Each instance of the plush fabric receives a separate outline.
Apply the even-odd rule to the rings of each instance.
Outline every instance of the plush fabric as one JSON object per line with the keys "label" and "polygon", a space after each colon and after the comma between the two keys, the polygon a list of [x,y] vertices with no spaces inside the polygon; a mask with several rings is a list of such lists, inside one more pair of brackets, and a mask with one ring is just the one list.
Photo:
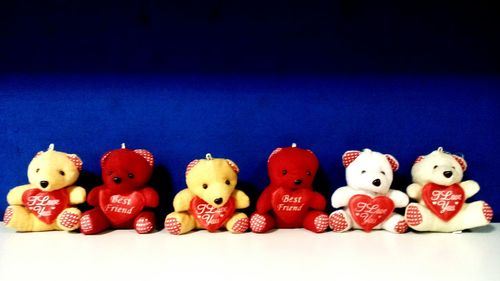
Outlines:
{"label": "plush fabric", "polygon": [[348,151],[343,154],[342,161],[345,168],[347,186],[336,189],[331,198],[333,208],[342,208],[344,209],[335,211],[330,215],[329,222],[330,228],[335,232],[343,232],[352,228],[370,231],[373,229],[383,229],[397,233],[404,233],[408,228],[404,219],[401,215],[393,212],[394,208],[407,206],[409,202],[408,196],[404,193],[400,191],[390,189],[393,179],[393,174],[399,167],[398,161],[391,154],[384,154],[367,149],[361,151]]}
{"label": "plush fabric", "polygon": [[414,183],[407,187],[407,192],[410,197],[418,201],[418,203],[410,203],[406,209],[405,217],[410,227],[418,231],[453,232],[483,226],[489,224],[493,216],[493,209],[485,201],[477,201],[470,203],[465,203],[466,199],[476,194],[480,189],[478,183],[472,180],[462,181],[463,174],[467,168],[467,163],[463,157],[445,152],[442,148],[438,149],[425,156],[419,156],[412,167],[411,172]]}
{"label": "plush fabric", "polygon": [[155,221],[155,215],[148,209],[158,207],[159,199],[157,192],[153,188],[146,185],[148,182],[152,173],[154,162],[153,156],[149,151],[142,149],[131,150],[124,147],[120,149],[114,150],[105,153],[101,160],[102,176],[104,184],[91,190],[87,199],[88,204],[95,207],[95,208],[84,213],[81,219],[81,232],[85,234],[96,234],[110,228],[133,228],[140,234],[153,232]]}
{"label": "plush fabric", "polygon": [[186,233],[194,229],[206,229],[211,232],[224,228],[233,233],[243,233],[249,228],[249,221],[247,215],[235,210],[247,208],[250,203],[249,197],[243,191],[236,189],[238,178],[239,168],[234,162],[228,159],[214,158],[208,153],[205,159],[194,160],[188,164],[186,171],[186,180],[187,188],[182,190],[175,196],[173,204],[174,208],[174,212],[170,213],[165,220],[165,228],[169,233],[177,235]]}
{"label": "plush fabric", "polygon": [[79,176],[82,166],[82,162],[78,156],[53,150],[55,145],[51,144],[46,152],[41,151],[37,153],[28,166],[28,174],[29,184],[16,187],[10,190],[7,196],[7,200],[10,206],[5,210],[4,219],[4,224],[8,227],[21,231],[32,231],[63,230],[70,231],[78,228],[81,213],[79,209],[72,207],[72,205],[84,203],[86,194],[85,189],[78,186],[73,186]]}
{"label": "plush fabric", "polygon": [[318,192],[314,192],[312,184],[320,163],[312,151],[298,148],[294,144],[290,147],[278,148],[272,152],[268,159],[268,171],[270,180],[270,184],[264,189],[257,202],[256,211],[251,218],[250,227],[253,232],[262,233],[266,232],[274,228],[304,228],[317,233],[324,232],[328,225],[326,213],[323,212],[326,206],[326,202],[323,196]]}

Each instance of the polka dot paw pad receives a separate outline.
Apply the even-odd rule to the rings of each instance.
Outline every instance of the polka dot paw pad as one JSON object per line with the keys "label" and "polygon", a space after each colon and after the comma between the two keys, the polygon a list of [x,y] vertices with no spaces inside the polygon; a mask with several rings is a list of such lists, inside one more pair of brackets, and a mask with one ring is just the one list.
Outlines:
{"label": "polka dot paw pad", "polygon": [[314,219],[314,223],[316,230],[316,232],[323,232],[328,228],[329,224],[329,220],[328,216],[323,214],[318,216]]}
{"label": "polka dot paw pad", "polygon": [[91,224],[90,216],[88,215],[84,215],[80,220],[80,228],[82,232],[87,233],[92,231],[93,229],[92,222]]}
{"label": "polka dot paw pad", "polygon": [[250,227],[253,232],[257,232],[258,233],[263,232],[266,227],[267,222],[266,221],[265,217],[257,214],[251,217],[250,223]]}
{"label": "polka dot paw pad", "polygon": [[12,208],[7,208],[4,215],[3,221],[5,225],[8,225],[13,216],[13,212]]}
{"label": "polka dot paw pad", "polygon": [[181,231],[181,225],[176,218],[167,218],[165,222],[165,228],[170,234],[179,235]]}
{"label": "polka dot paw pad", "polygon": [[329,221],[329,225],[333,232],[342,232],[348,230],[349,226],[345,217],[343,213],[334,213],[330,215]]}
{"label": "polka dot paw pad", "polygon": [[493,217],[493,211],[489,204],[485,203],[483,205],[483,214],[488,222],[492,222],[491,221]]}
{"label": "polka dot paw pad", "polygon": [[409,226],[417,226],[421,224],[423,220],[422,217],[422,216],[417,206],[409,206],[406,212],[406,220]]}
{"label": "polka dot paw pad", "polygon": [[238,233],[242,233],[246,231],[249,227],[250,223],[248,218],[244,218],[242,219],[238,219],[240,220],[236,221],[232,228],[232,231]]}
{"label": "polka dot paw pad", "polygon": [[408,229],[408,225],[405,220],[400,220],[396,225],[394,229],[396,233],[401,233],[399,234],[405,233]]}
{"label": "polka dot paw pad", "polygon": [[145,218],[141,218],[137,220],[135,224],[135,229],[139,234],[143,234],[151,232],[153,229],[153,224],[149,219]]}
{"label": "polka dot paw pad", "polygon": [[79,214],[76,214],[68,211],[64,211],[61,215],[60,220],[60,225],[64,227],[69,229],[73,229],[78,227],[79,220],[80,218]]}

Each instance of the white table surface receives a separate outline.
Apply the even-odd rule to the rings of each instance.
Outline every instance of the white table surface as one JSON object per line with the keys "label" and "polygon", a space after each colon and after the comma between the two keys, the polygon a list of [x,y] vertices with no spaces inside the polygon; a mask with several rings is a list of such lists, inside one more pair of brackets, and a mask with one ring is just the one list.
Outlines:
{"label": "white table surface", "polygon": [[85,236],[81,234],[60,232],[18,233],[6,228],[1,224],[0,229],[0,280],[175,280],[311,280],[315,279],[332,280],[464,280],[472,281],[483,280],[500,280],[500,223],[459,234],[425,233],[411,233],[399,235],[381,231],[366,233],[358,230],[340,234],[331,232],[315,234],[302,229],[279,230],[266,234],[247,233],[238,235],[225,232],[209,233],[205,231],[199,231],[179,236],[170,235],[163,231],[145,235],[138,235],[132,230],[118,230],[92,236]]}

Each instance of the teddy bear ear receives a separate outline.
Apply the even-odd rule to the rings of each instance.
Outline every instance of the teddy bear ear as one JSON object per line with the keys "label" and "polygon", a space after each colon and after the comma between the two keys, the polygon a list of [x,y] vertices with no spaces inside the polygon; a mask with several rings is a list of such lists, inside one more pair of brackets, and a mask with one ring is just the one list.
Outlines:
{"label": "teddy bear ear", "polygon": [[39,151],[39,153],[38,151],[34,157],[35,158],[41,156],[44,152],[43,151]]}
{"label": "teddy bear ear", "polygon": [[103,168],[105,163],[107,159],[111,153],[111,151],[108,151],[108,152],[104,154],[101,158],[100,162],[101,166],[101,168]]}
{"label": "teddy bear ear", "polygon": [[67,156],[70,161],[75,165],[79,172],[80,171],[82,170],[83,163],[81,159],[75,154],[68,154]]}
{"label": "teddy bear ear", "polygon": [[418,156],[414,163],[414,164],[418,163],[424,159],[426,157],[424,156],[420,155],[422,156]]}
{"label": "teddy bear ear", "polygon": [[385,154],[385,156],[389,162],[391,167],[394,172],[398,170],[399,168],[399,164],[395,157],[389,154]]}
{"label": "teddy bear ear", "polygon": [[356,151],[352,150],[344,153],[342,157],[342,161],[345,168],[347,168],[361,153],[360,151]]}
{"label": "teddy bear ear", "polygon": [[200,161],[197,159],[196,159],[192,161],[188,164],[186,169],[185,176],[189,175],[188,174],[194,166],[196,166]]}
{"label": "teddy bear ear", "polygon": [[144,158],[148,163],[151,168],[154,164],[154,158],[152,153],[147,150],[143,149],[137,149],[133,151],[138,154]]}
{"label": "teddy bear ear", "polygon": [[238,166],[231,160],[229,159],[225,159],[228,164],[236,174],[239,174],[239,170],[240,171]]}
{"label": "teddy bear ear", "polygon": [[270,155],[268,158],[268,161],[267,162],[269,163],[271,158],[276,154],[282,150],[282,148],[276,148]]}
{"label": "teddy bear ear", "polygon": [[462,171],[465,171],[467,168],[467,164],[465,160],[461,157],[456,155],[452,155],[455,160],[459,163],[462,169]]}

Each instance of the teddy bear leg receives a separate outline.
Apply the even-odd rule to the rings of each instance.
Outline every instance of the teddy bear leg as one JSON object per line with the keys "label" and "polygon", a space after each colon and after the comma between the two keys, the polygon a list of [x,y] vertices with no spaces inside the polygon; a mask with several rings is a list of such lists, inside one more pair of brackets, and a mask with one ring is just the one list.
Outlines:
{"label": "teddy bear leg", "polygon": [[269,231],[270,230],[275,228],[276,223],[274,218],[269,214],[261,214],[255,213],[251,216],[250,221],[250,227],[252,232],[259,233],[264,233]]}
{"label": "teddy bear leg", "polygon": [[329,219],[327,214],[321,211],[311,211],[306,214],[306,215],[303,222],[303,227],[306,229],[316,233],[321,233],[325,231],[328,227],[329,225]]}
{"label": "teddy bear leg", "polygon": [[67,231],[71,231],[76,229],[80,226],[80,222],[81,212],[79,209],[73,207],[71,208],[67,208],[60,213],[57,218],[55,224],[58,229]]}
{"label": "teddy bear leg", "polygon": [[408,225],[404,217],[396,213],[393,213],[386,221],[381,224],[381,228],[388,231],[401,234],[406,232],[408,229]]}
{"label": "teddy bear leg", "polygon": [[412,203],[407,206],[405,213],[405,219],[408,225],[413,229],[419,231],[434,231],[436,223],[439,224],[438,220],[432,212],[424,206],[417,203]]}
{"label": "teddy bear leg", "polygon": [[87,211],[81,216],[80,223],[80,229],[82,233],[87,235],[96,234],[102,232],[110,227],[110,223],[106,217],[99,209],[96,208],[91,210]]}
{"label": "teddy bear leg", "polygon": [[135,218],[133,226],[137,233],[142,234],[149,233],[153,231],[154,230],[155,220],[155,216],[153,212],[149,211],[143,211]]}
{"label": "teddy bear leg", "polygon": [[488,204],[483,201],[477,201],[469,204],[465,204],[460,212],[456,216],[446,223],[446,226],[443,227],[444,231],[450,232],[473,228],[486,225],[490,222],[493,216],[493,212],[491,208]]}
{"label": "teddy bear leg", "polygon": [[250,223],[249,219],[246,214],[242,213],[235,213],[228,221],[225,225],[226,229],[233,233],[244,233],[249,227]]}
{"label": "teddy bear leg", "polygon": [[54,228],[51,224],[47,224],[39,220],[34,214],[30,213],[27,209],[22,206],[9,206],[5,212],[4,219],[4,223],[7,227],[12,228],[19,232],[42,231],[54,230]]}
{"label": "teddy bear leg", "polygon": [[196,222],[194,217],[189,214],[185,212],[173,212],[168,215],[165,220],[164,224],[167,231],[171,234],[178,235],[186,233],[192,230],[196,227]]}
{"label": "teddy bear leg", "polygon": [[342,210],[338,210],[336,211],[331,213],[329,217],[329,226],[332,230],[334,232],[344,232],[352,228],[352,221],[349,215],[346,211]]}

